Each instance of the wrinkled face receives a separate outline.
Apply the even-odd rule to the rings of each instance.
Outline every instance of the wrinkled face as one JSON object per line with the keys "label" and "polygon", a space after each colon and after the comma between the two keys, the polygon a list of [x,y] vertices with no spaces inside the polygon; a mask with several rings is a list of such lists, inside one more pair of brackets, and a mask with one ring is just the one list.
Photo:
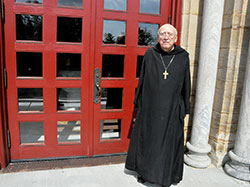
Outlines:
{"label": "wrinkled face", "polygon": [[175,28],[173,26],[166,24],[167,25],[163,25],[159,30],[158,35],[158,41],[162,49],[163,50],[167,52],[171,51],[174,47],[174,44],[177,40],[177,32]]}

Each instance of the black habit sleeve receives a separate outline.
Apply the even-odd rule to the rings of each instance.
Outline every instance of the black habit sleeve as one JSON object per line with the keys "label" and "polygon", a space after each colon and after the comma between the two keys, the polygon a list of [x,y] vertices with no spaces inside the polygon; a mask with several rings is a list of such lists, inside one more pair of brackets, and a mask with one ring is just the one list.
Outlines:
{"label": "black habit sleeve", "polygon": [[144,56],[141,69],[140,74],[139,81],[136,92],[134,101],[135,107],[137,107],[141,106],[141,97],[143,84],[145,69],[145,54]]}
{"label": "black habit sleeve", "polygon": [[186,63],[185,74],[185,78],[183,84],[182,92],[182,96],[184,101],[185,107],[185,114],[189,114],[190,112],[190,92],[191,88],[190,75],[190,68],[189,57],[187,53]]}

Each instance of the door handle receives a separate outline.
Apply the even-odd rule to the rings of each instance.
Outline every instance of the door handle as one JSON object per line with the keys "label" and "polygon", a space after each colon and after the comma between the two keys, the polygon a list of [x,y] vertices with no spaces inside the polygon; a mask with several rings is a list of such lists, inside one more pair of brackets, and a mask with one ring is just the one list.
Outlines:
{"label": "door handle", "polygon": [[94,103],[97,104],[100,102],[101,89],[100,85],[101,79],[101,72],[99,68],[96,68],[94,74]]}
{"label": "door handle", "polygon": [[100,86],[98,82],[97,81],[95,85],[99,93],[100,96]]}

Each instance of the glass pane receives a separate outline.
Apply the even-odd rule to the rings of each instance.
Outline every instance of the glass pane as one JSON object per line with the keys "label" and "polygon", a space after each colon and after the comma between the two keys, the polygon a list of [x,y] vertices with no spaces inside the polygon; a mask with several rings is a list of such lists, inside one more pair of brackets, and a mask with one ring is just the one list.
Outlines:
{"label": "glass pane", "polygon": [[30,143],[44,143],[44,127],[43,122],[21,122],[19,123],[20,133],[20,140],[21,144]]}
{"label": "glass pane", "polygon": [[104,0],[104,9],[108,9],[119,10],[123,10],[123,11],[127,10],[127,0]]}
{"label": "glass pane", "polygon": [[43,2],[43,0],[16,0],[16,2],[30,3],[42,4]]}
{"label": "glass pane", "polygon": [[101,91],[101,109],[121,109],[122,107],[122,103],[123,89],[121,88],[102,88]]}
{"label": "glass pane", "polygon": [[126,22],[124,21],[105,20],[104,20],[103,33],[103,43],[106,44],[125,44],[126,30]]}
{"label": "glass pane", "polygon": [[74,18],[62,17],[58,17],[57,20],[57,41],[62,42],[81,42],[82,40],[82,18]]}
{"label": "glass pane", "polygon": [[160,0],[140,0],[140,12],[143,13],[159,14],[160,12]]}
{"label": "glass pane", "polygon": [[138,45],[151,46],[155,45],[157,42],[157,36],[159,25],[157,24],[140,23],[139,23],[139,27],[138,34],[139,38],[138,39]]}
{"label": "glass pane", "polygon": [[140,76],[141,68],[143,60],[143,56],[137,56],[137,66],[136,73],[136,77],[139,77]]}
{"label": "glass pane", "polygon": [[18,88],[18,107],[19,111],[43,111],[43,92],[42,88]]}
{"label": "glass pane", "polygon": [[102,77],[123,77],[124,67],[124,55],[103,55],[102,70]]}
{"label": "glass pane", "polygon": [[81,93],[80,88],[57,88],[57,110],[64,110],[71,111],[80,110],[81,102],[81,97],[80,99]]}
{"label": "glass pane", "polygon": [[110,139],[116,139],[121,138],[121,119],[110,119],[108,120],[101,120],[101,140]]}
{"label": "glass pane", "polygon": [[68,6],[81,7],[83,6],[83,0],[58,0],[58,5]]}
{"label": "glass pane", "polygon": [[28,52],[17,52],[17,76],[30,77],[42,77],[42,53]]}
{"label": "glass pane", "polygon": [[81,77],[81,54],[77,54],[63,53],[58,53],[57,56],[57,77]]}
{"label": "glass pane", "polygon": [[29,40],[42,41],[42,16],[33,15],[29,15],[17,14],[16,17],[16,40]]}
{"label": "glass pane", "polygon": [[57,124],[57,133],[58,143],[61,142],[80,142],[81,138],[80,131],[81,133],[80,121],[58,121]]}

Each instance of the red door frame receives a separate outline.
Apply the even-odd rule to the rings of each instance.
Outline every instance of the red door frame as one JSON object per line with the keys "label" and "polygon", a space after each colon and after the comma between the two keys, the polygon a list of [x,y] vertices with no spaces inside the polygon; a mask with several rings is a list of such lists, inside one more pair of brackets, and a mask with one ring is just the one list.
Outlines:
{"label": "red door frame", "polygon": [[[0,56],[1,64],[0,74],[1,78],[0,87],[0,98],[1,96],[0,103],[0,163],[1,168],[5,168],[10,161],[10,159],[9,155],[10,155],[7,144],[7,123],[6,119],[7,119],[6,105],[5,92],[3,78],[3,72],[4,62],[3,58],[4,54],[3,48],[4,46],[2,38],[3,33],[2,26],[2,22],[0,25],[0,30],[1,44],[0,49],[1,51]],[[181,16],[182,0],[172,0],[172,6],[171,11],[172,19],[171,23],[176,27],[178,31],[178,35],[180,36],[181,26]],[[89,46],[90,53],[89,58],[93,58],[95,49],[95,47],[93,43],[92,42]],[[94,114],[93,112],[89,112],[90,118],[89,122],[91,123],[95,122],[93,118]],[[91,24],[91,28],[90,29],[91,31],[95,31],[95,25]],[[93,145],[90,145],[89,153],[94,153],[92,149]],[[90,36],[92,41],[95,41],[95,36],[91,34]],[[91,19],[92,23],[95,23],[92,21],[95,21],[93,15],[91,15]],[[92,6],[96,6],[96,4],[93,0]],[[90,140],[91,139],[95,138],[91,136],[89,142],[94,142]],[[92,72],[94,72],[92,68],[88,69]],[[91,92],[89,93],[93,95],[93,91],[89,91]],[[89,89],[93,90],[93,86]],[[88,155],[92,156],[92,154]],[[179,40],[178,43],[179,45]],[[94,126],[93,129],[94,131]]]}
{"label": "red door frame", "polygon": [[[178,32],[178,37],[179,39],[181,35],[181,25],[182,9],[182,0],[172,0],[172,6],[171,11],[172,9],[171,18],[171,24],[175,26]],[[178,46],[180,43],[180,39],[177,42]]]}
{"label": "red door frame", "polygon": [[1,14],[0,21],[0,169],[6,167],[10,160],[9,153],[9,151],[7,143],[7,124],[6,105],[4,85],[4,46],[3,42],[4,42],[3,36],[4,32],[3,33],[2,12],[2,1],[0,4],[0,16]]}

